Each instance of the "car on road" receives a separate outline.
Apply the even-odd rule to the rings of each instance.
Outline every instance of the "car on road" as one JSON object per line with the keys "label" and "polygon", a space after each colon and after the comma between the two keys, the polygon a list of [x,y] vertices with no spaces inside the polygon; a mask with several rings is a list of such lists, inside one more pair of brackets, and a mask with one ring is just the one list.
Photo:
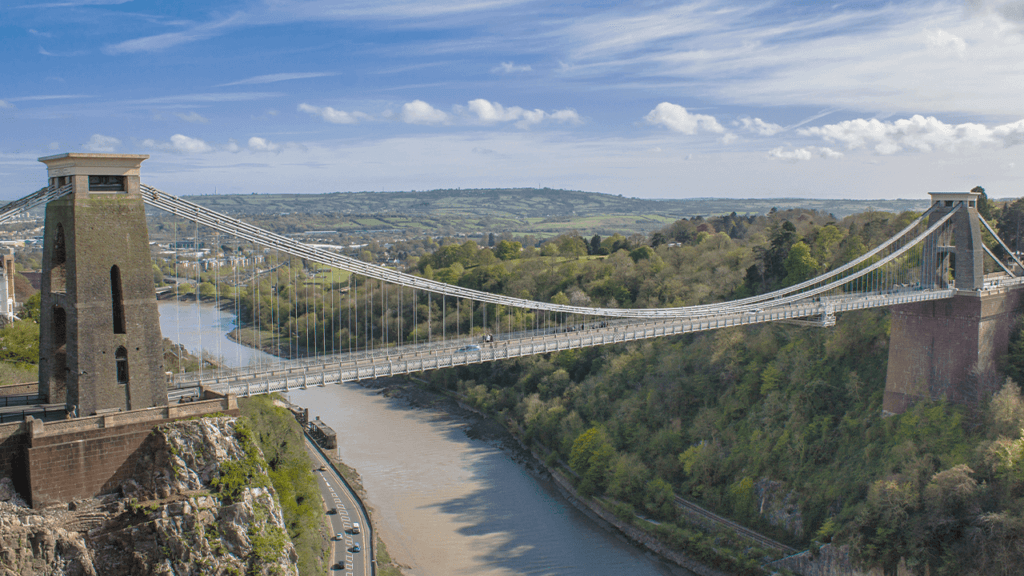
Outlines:
{"label": "car on road", "polygon": [[360,544],[357,541],[350,549],[351,552],[356,553],[360,552],[361,550]]}
{"label": "car on road", "polygon": [[480,351],[481,347],[478,345],[469,345],[460,348],[455,352],[461,352]]}
{"label": "car on road", "polygon": [[353,522],[352,525],[351,529],[351,533],[355,534],[359,534],[360,532],[360,526],[358,522]]}
{"label": "car on road", "polygon": [[340,533],[337,533],[335,536],[335,540],[338,541],[343,541],[344,539],[344,534]]}
{"label": "car on road", "polygon": [[337,514],[337,508],[331,508],[327,511],[329,515],[333,515]]}
{"label": "car on road", "polygon": [[333,567],[334,570],[344,570],[345,566],[344,561],[338,561]]}
{"label": "car on road", "polygon": [[317,469],[322,472],[328,471],[326,465],[322,465]]}

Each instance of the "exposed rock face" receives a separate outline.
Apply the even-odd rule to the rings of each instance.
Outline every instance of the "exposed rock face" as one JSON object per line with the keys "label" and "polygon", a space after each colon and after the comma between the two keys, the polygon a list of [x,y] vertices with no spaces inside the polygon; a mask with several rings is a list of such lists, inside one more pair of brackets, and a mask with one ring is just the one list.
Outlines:
{"label": "exposed rock face", "polygon": [[795,492],[786,489],[782,483],[765,478],[761,478],[754,485],[754,493],[758,500],[759,510],[760,515],[768,520],[771,525],[781,527],[798,537],[803,537],[803,528],[802,515],[799,509]]}
{"label": "exposed rock face", "polygon": [[40,511],[27,508],[10,488],[9,480],[0,480],[0,575],[100,575],[104,576],[280,574],[298,576],[295,551],[288,538],[278,502],[268,479],[263,455],[234,418],[215,418],[172,423],[157,428],[146,444],[132,479],[121,484],[121,493],[69,504],[68,508]]}

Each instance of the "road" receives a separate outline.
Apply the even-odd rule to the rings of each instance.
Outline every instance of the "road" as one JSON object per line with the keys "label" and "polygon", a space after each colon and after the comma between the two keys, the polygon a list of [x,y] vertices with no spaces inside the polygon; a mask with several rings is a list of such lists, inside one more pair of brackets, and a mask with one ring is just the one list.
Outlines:
{"label": "road", "polygon": [[[338,513],[329,515],[332,532],[331,574],[343,574],[347,576],[371,576],[371,556],[369,523],[355,499],[334,469],[307,438],[306,445],[313,463],[323,499],[328,509],[336,508]],[[358,522],[361,528],[358,534],[352,534],[352,522]],[[344,570],[335,570],[334,567],[339,560],[344,562]],[[361,552],[353,552],[352,548],[358,542]],[[337,534],[341,534],[344,540],[338,541],[332,537]],[[318,470],[323,466],[326,470]]]}

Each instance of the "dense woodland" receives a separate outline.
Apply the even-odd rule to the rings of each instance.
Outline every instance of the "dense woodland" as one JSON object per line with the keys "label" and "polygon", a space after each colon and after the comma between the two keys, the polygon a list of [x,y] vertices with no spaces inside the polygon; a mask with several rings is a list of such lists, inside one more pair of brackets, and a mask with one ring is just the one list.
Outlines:
{"label": "dense woodland", "polygon": [[[1001,375],[978,375],[976,402],[954,406],[941,400],[919,403],[901,416],[883,417],[881,407],[888,350],[889,316],[885,309],[843,314],[833,329],[767,324],[441,371],[429,375],[432,385],[456,394],[513,426],[553,464],[570,468],[582,492],[602,498],[626,519],[636,514],[662,523],[653,530],[697,556],[740,573],[759,574],[760,553],[702,535],[677,517],[671,495],[680,494],[796,546],[847,543],[857,563],[893,570],[901,559],[919,573],[942,574],[1012,574],[1024,561],[1024,399],[1013,379],[1024,380],[1024,335],[1017,329]],[[760,216],[731,215],[681,219],[650,235],[583,236],[569,232],[539,244],[531,238],[506,238],[491,248],[446,239],[408,256],[414,273],[462,286],[536,300],[603,307],[663,307],[710,303],[760,293],[805,280],[857,257],[911,222],[918,213],[867,212],[839,219],[810,210],[775,210]],[[270,254],[273,272],[240,283],[206,274],[198,288],[203,296],[236,299],[240,316],[287,353],[299,355],[362,349],[430,339],[474,336],[575,321],[521,310],[477,306],[390,287]],[[1024,199],[1001,206],[982,201],[979,209],[1015,249],[1018,228],[1024,221]]]}

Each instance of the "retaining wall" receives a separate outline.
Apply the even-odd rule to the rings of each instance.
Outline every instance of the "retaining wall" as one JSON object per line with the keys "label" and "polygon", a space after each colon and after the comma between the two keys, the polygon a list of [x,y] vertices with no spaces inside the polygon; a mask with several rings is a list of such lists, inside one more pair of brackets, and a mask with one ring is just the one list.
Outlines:
{"label": "retaining wall", "polygon": [[235,396],[227,396],[196,402],[52,422],[28,418],[25,422],[0,425],[0,476],[11,476],[19,491],[34,508],[62,505],[70,501],[97,496],[111,492],[134,471],[140,448],[155,426],[177,420],[220,412],[235,416],[239,415]]}

